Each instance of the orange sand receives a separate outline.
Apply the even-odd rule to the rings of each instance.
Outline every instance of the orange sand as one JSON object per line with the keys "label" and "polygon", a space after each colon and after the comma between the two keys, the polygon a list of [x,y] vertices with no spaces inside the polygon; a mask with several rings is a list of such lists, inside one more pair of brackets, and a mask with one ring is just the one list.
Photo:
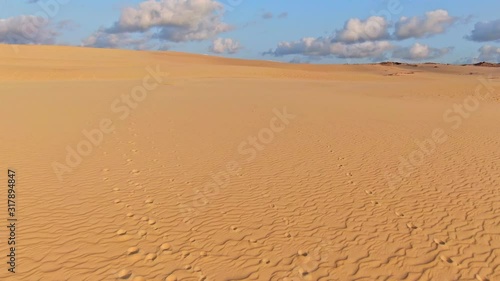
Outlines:
{"label": "orange sand", "polygon": [[[6,227],[0,233],[0,280],[393,280],[500,280],[500,93],[500,68],[465,66],[302,65],[230,59],[171,52],[147,52],[48,46],[0,46],[0,171],[2,184],[0,198],[7,198],[6,168],[17,172],[17,274],[8,273]],[[6,200],[2,199],[0,221],[6,221]]]}

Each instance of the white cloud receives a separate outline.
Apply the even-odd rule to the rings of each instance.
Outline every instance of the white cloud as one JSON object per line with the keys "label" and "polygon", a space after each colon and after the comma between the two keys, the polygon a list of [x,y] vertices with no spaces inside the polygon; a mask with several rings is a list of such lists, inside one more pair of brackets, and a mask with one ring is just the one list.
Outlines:
{"label": "white cloud", "polygon": [[144,32],[159,28],[159,31],[155,33],[155,37],[164,40],[176,42],[202,40],[211,38],[230,29],[229,25],[222,21],[223,11],[223,5],[217,1],[211,0],[148,0],[139,4],[138,7],[128,7],[123,10],[118,21],[110,28],[105,31],[109,33]]}
{"label": "white cloud", "polygon": [[479,50],[480,54],[479,55],[478,60],[483,61],[493,62],[500,63],[500,47],[497,47],[489,45],[484,45],[486,46],[482,46]]}
{"label": "white cloud", "polygon": [[229,25],[223,22],[224,8],[222,4],[214,0],[145,0],[135,7],[128,7],[123,9],[118,20],[110,28],[102,28],[81,42],[86,46],[120,48],[120,47],[131,48],[147,48],[154,45],[153,41],[164,41],[175,42],[200,41],[212,38],[223,32],[227,31],[231,29]]}
{"label": "white cloud", "polygon": [[500,41],[500,19],[498,20],[486,22],[480,22],[476,23],[474,29],[471,33],[470,35],[466,36],[466,39],[479,42],[494,41]]}
{"label": "white cloud", "polygon": [[438,49],[440,48],[432,48],[424,44],[416,43],[412,46],[407,48],[400,48],[396,49],[393,53],[393,57],[402,59],[411,60],[425,60],[437,58],[449,53],[453,49],[452,47],[444,48]]}
{"label": "white cloud", "polygon": [[450,16],[446,10],[434,10],[426,13],[424,17],[401,17],[399,21],[396,24],[396,28],[395,35],[397,39],[401,40],[409,38],[417,38],[428,37],[445,32],[447,28],[454,24],[457,20],[457,18]]}
{"label": "white cloud", "polygon": [[239,42],[229,38],[217,38],[217,39],[213,41],[211,46],[209,48],[210,51],[214,53],[220,54],[225,53],[233,54],[237,52],[242,48]]}
{"label": "white cloud", "polygon": [[372,58],[381,56],[387,51],[392,49],[393,45],[387,41],[369,41],[351,44],[347,44],[340,42],[333,42],[328,38],[302,38],[301,40],[293,42],[282,42],[278,44],[277,49],[265,53],[277,56],[292,55],[319,56],[334,56],[340,58]]}
{"label": "white cloud", "polygon": [[380,40],[389,38],[388,28],[388,24],[384,17],[373,16],[363,21],[356,18],[351,19],[346,22],[343,29],[337,31],[333,39],[335,41],[347,43],[352,43],[365,41],[369,41]]}
{"label": "white cloud", "polygon": [[309,37],[303,38],[297,41],[279,43],[275,49],[264,53],[277,56],[294,55],[302,55],[311,57],[332,56],[339,58],[377,58],[382,56],[394,47],[391,43],[386,40],[390,37],[388,30],[389,25],[385,18],[376,16],[372,16],[365,20],[354,18],[347,21],[342,29],[336,31],[334,35],[326,37]]}
{"label": "white cloud", "polygon": [[23,15],[4,19],[0,19],[0,43],[19,44],[53,44],[58,33],[56,29],[50,24],[48,20],[40,16],[27,15]]}

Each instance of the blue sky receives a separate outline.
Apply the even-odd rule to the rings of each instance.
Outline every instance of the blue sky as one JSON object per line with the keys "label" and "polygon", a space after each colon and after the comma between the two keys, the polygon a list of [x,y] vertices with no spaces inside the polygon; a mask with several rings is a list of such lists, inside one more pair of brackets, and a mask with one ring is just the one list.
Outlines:
{"label": "blue sky", "polygon": [[248,0],[112,0],[105,1],[88,0],[0,0],[0,43],[41,44],[59,44],[95,47],[141,49],[163,49],[250,59],[260,59],[290,62],[327,63],[362,63],[386,60],[417,62],[432,61],[447,63],[461,63],[482,60],[500,62],[500,1],[489,0],[469,1],[419,0],[377,0],[355,1],[327,0],[322,1]]}

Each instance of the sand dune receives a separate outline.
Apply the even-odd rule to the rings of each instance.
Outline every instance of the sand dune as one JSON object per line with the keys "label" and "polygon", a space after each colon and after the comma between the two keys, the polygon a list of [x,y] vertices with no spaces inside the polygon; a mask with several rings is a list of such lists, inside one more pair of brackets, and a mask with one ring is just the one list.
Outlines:
{"label": "sand dune", "polygon": [[[416,66],[392,65],[305,65],[231,59],[171,52],[148,52],[48,46],[0,46],[0,121],[2,125],[0,164],[3,173],[12,168],[17,173],[17,251],[16,274],[8,273],[6,231],[0,231],[0,253],[4,258],[0,280],[496,280],[500,280],[500,148],[500,68],[424,64]],[[7,205],[3,203],[0,220],[7,221]],[[0,195],[7,198],[5,186]]]}

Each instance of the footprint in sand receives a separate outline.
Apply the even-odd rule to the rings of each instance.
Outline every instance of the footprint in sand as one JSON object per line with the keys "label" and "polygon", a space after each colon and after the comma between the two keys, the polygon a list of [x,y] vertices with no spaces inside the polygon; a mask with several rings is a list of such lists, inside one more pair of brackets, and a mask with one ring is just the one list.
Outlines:
{"label": "footprint in sand", "polygon": [[261,261],[262,264],[267,264],[265,265],[270,264],[270,260],[266,258],[263,258]]}
{"label": "footprint in sand", "polygon": [[381,204],[377,201],[371,201],[371,203],[375,206],[377,206]]}
{"label": "footprint in sand", "polygon": [[443,255],[441,256],[440,257],[440,258],[442,261],[450,264],[453,263],[453,260],[450,258]]}
{"label": "footprint in sand", "polygon": [[412,230],[419,229],[417,228],[419,227],[414,224],[410,222],[411,223],[407,223],[407,227],[411,230]]}
{"label": "footprint in sand", "polygon": [[302,268],[299,268],[298,273],[299,271],[299,275],[303,277],[307,277],[309,274],[309,273],[306,269]]}
{"label": "footprint in sand", "polygon": [[132,272],[131,271],[126,269],[122,269],[122,270],[118,272],[117,277],[120,279],[128,279],[132,274]]}
{"label": "footprint in sand", "polygon": [[154,253],[150,253],[146,255],[145,260],[148,261],[154,261],[157,257],[158,256]]}
{"label": "footprint in sand", "polygon": [[145,230],[140,230],[137,232],[137,236],[140,238],[144,237],[147,233]]}
{"label": "footprint in sand", "polygon": [[439,245],[445,245],[446,243],[445,242],[441,240],[436,238],[435,240],[434,238],[434,242]]}
{"label": "footprint in sand", "polygon": [[483,277],[478,274],[476,274],[475,277],[478,281],[490,281],[490,279]]}
{"label": "footprint in sand", "polygon": [[184,258],[188,257],[190,254],[188,251],[182,251],[181,253],[181,257]]}
{"label": "footprint in sand", "polygon": [[399,217],[404,217],[404,214],[396,211],[395,214]]}
{"label": "footprint in sand", "polygon": [[127,250],[127,254],[129,255],[133,255],[138,253],[139,252],[139,248],[137,247],[131,247]]}
{"label": "footprint in sand", "polygon": [[169,243],[165,243],[160,246],[161,251],[167,251],[171,250],[171,245]]}
{"label": "footprint in sand", "polygon": [[178,280],[176,276],[174,275],[168,275],[170,276],[166,277],[165,281],[176,281]]}
{"label": "footprint in sand", "polygon": [[366,190],[365,189],[365,193],[368,195],[373,195],[374,193],[372,191]]}

